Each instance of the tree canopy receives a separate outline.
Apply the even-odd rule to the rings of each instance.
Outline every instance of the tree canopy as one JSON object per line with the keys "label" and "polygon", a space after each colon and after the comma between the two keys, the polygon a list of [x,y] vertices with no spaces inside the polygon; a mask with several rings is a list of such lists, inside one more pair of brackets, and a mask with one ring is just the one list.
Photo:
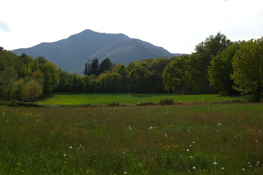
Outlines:
{"label": "tree canopy", "polygon": [[255,101],[260,101],[262,97],[263,85],[263,42],[262,38],[257,40],[251,40],[247,42],[243,42],[240,46],[240,48],[236,53],[233,59],[233,68],[234,70],[232,75],[232,79],[233,79],[235,84],[234,89],[238,90],[239,91],[243,94],[247,94],[252,96],[250,97]]}

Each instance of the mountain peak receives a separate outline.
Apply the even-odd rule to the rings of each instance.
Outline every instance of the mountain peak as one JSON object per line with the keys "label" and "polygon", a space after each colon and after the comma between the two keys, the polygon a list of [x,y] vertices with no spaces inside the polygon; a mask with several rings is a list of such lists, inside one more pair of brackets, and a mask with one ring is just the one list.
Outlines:
{"label": "mountain peak", "polygon": [[88,59],[91,60],[97,58],[101,61],[106,58],[110,58],[113,63],[120,63],[127,64],[137,59],[143,60],[147,58],[168,57],[175,56],[166,50],[160,47],[158,47],[144,41],[137,39],[132,39],[125,35],[120,33],[116,34],[100,33],[87,29],[79,33],[72,35],[66,39],[51,43],[42,43],[33,47],[25,49],[21,49],[13,50],[14,53],[20,55],[24,53],[35,58],[39,56],[44,56],[47,60],[51,60],[53,62],[59,67],[66,71],[70,72],[74,72],[81,73],[83,69],[84,65]]}

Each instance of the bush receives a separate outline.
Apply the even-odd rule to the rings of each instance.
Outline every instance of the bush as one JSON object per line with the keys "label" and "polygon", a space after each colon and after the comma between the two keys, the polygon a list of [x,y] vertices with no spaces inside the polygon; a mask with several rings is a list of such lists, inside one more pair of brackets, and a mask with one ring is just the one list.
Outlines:
{"label": "bush", "polygon": [[173,105],[174,104],[174,100],[171,98],[164,98],[166,99],[161,99],[160,101],[160,105]]}

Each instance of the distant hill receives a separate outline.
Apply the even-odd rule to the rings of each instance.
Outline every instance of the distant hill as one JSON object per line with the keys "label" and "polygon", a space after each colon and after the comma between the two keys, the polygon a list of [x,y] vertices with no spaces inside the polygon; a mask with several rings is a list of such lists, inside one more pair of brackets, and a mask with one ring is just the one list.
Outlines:
{"label": "distant hill", "polygon": [[84,65],[88,59],[93,60],[91,59],[97,58],[101,61],[106,58],[108,58],[114,63],[122,63],[126,65],[135,60],[142,60],[147,58],[170,57],[180,55],[178,54],[173,54],[164,49],[165,48],[155,46],[150,43],[137,39],[133,39],[123,34],[111,34],[101,33],[95,32],[91,30],[84,30],[83,32],[70,36],[69,38],[60,40],[56,42],[48,43],[42,43],[37,45],[30,48],[17,49],[12,51],[14,53],[18,55],[24,53],[35,58],[39,56],[44,56],[48,60],[50,60],[63,70],[70,72],[75,72],[80,73],[84,70]]}

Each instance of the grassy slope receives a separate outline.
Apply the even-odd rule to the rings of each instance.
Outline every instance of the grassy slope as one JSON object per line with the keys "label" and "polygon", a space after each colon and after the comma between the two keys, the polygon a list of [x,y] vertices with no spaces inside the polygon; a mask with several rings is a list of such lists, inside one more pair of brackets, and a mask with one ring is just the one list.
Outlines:
{"label": "grassy slope", "polygon": [[179,102],[203,102],[220,101],[224,101],[237,99],[240,97],[222,97],[214,94],[202,95],[186,95],[164,94],[130,94],[126,93],[118,94],[80,94],[58,93],[60,94],[55,94],[52,96],[48,98],[42,99],[39,103],[44,105],[48,104],[57,105],[59,104],[64,105],[70,105],[93,104],[104,104],[108,103],[117,102],[121,104],[137,104],[143,102],[154,102],[152,103],[158,102],[162,99],[167,98],[172,98],[174,101]]}
{"label": "grassy slope", "polygon": [[113,107],[62,107],[58,108],[46,107],[39,108],[25,107],[8,107],[0,106],[0,174],[130,174],[190,174],[237,174],[263,174],[263,141],[262,137],[263,125],[263,109],[262,104],[209,104],[195,105],[185,104],[178,106]]}

